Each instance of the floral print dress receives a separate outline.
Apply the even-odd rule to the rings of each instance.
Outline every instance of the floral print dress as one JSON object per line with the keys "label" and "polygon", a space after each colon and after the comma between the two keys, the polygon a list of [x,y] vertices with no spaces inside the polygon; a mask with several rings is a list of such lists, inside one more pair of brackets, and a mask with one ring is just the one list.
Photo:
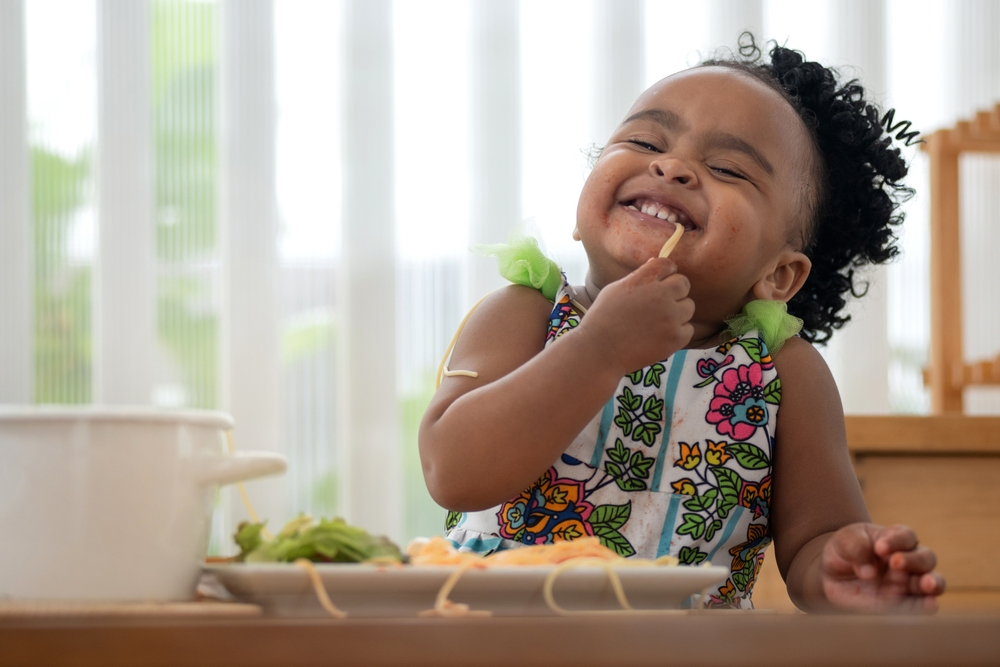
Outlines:
{"label": "floral print dress", "polygon": [[[485,554],[514,547],[594,536],[621,555],[653,558],[670,554],[689,566],[708,562],[730,568],[730,576],[708,599],[709,606],[752,608],[751,593],[771,538],[768,527],[774,435],[781,387],[767,348],[755,330],[711,350],[680,350],[669,358],[623,377],[614,395],[553,465],[517,497],[488,510],[447,515],[448,538],[460,549]],[[565,283],[555,298],[546,345],[579,325],[584,311],[574,305],[572,288]]]}

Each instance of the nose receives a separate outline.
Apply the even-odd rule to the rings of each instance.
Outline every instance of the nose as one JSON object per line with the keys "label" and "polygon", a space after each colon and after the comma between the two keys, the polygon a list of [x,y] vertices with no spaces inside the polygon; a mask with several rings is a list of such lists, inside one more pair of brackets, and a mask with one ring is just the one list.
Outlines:
{"label": "nose", "polygon": [[650,170],[653,174],[670,182],[676,183],[680,185],[693,185],[697,183],[697,177],[694,171],[685,160],[672,156],[664,156],[650,163]]}

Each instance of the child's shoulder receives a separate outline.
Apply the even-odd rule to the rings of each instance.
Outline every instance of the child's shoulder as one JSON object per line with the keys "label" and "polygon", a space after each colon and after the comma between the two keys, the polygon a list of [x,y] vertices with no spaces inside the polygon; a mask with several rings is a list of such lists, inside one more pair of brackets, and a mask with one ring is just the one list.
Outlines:
{"label": "child's shoulder", "polygon": [[511,284],[496,290],[488,295],[470,317],[469,325],[473,324],[473,320],[496,320],[497,318],[515,321],[512,323],[531,322],[537,323],[540,317],[543,322],[552,311],[553,305],[538,289],[515,284]]}
{"label": "child's shoulder", "polygon": [[825,360],[815,346],[798,336],[793,336],[784,343],[779,351],[773,355],[773,362],[784,384],[786,376],[793,379],[800,377],[815,377],[816,373],[821,372],[829,374],[829,370]]}
{"label": "child's shoulder", "polygon": [[491,293],[469,314],[467,322],[462,326],[452,356],[452,368],[473,368],[477,370],[500,358],[510,355],[513,360],[500,364],[504,368],[511,364],[518,365],[540,351],[544,344],[548,321],[553,305],[539,290],[518,285],[508,285]]}
{"label": "child's shoulder", "polygon": [[787,413],[804,407],[806,413],[815,413],[819,403],[828,406],[833,412],[832,418],[842,420],[839,395],[834,378],[825,360],[814,346],[800,337],[794,336],[786,341],[780,350],[773,357],[774,366],[781,382],[782,394],[782,412]]}

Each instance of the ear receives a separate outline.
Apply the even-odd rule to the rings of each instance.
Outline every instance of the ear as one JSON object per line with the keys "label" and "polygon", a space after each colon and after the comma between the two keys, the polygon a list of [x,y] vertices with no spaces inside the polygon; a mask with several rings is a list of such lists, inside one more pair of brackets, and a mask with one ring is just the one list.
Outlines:
{"label": "ear", "polygon": [[811,261],[804,253],[787,247],[779,256],[776,263],[753,287],[752,291],[756,299],[769,300],[779,300],[787,303],[801,288],[808,277],[811,270]]}

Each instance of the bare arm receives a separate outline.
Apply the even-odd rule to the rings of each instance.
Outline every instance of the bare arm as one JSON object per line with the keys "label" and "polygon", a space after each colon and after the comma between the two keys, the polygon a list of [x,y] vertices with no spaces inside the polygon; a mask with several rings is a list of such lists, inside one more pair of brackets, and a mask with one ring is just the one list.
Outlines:
{"label": "bare arm", "polygon": [[936,608],[935,596],[944,591],[944,579],[933,571],[936,560],[929,548],[917,546],[916,536],[905,526],[880,527],[871,523],[848,453],[842,405],[832,375],[818,352],[802,339],[793,338],[774,359],[782,385],[782,402],[779,416],[774,459],[771,529],[774,536],[777,562],[792,600],[801,608],[808,611],[909,609],[926,611]]}
{"label": "bare arm", "polygon": [[686,298],[688,283],[669,260],[654,259],[622,280],[605,287],[581,324],[544,349],[547,318],[553,306],[536,291],[520,287],[506,288],[489,297],[469,321],[456,346],[450,368],[476,370],[478,378],[448,377],[435,395],[421,423],[419,442],[425,480],[433,499],[448,509],[468,511],[487,508],[507,499],[529,485],[558,457],[613,393],[623,375],[670,355],[690,340],[693,303]]}
{"label": "bare arm", "polygon": [[778,566],[786,581],[790,597],[800,608],[808,609],[822,603],[824,596],[816,587],[819,581],[811,570],[827,536],[846,525],[870,520],[848,453],[842,404],[833,377],[821,356],[809,343],[793,337],[775,357],[775,366],[781,380],[782,398],[779,414],[774,459],[771,526]]}

